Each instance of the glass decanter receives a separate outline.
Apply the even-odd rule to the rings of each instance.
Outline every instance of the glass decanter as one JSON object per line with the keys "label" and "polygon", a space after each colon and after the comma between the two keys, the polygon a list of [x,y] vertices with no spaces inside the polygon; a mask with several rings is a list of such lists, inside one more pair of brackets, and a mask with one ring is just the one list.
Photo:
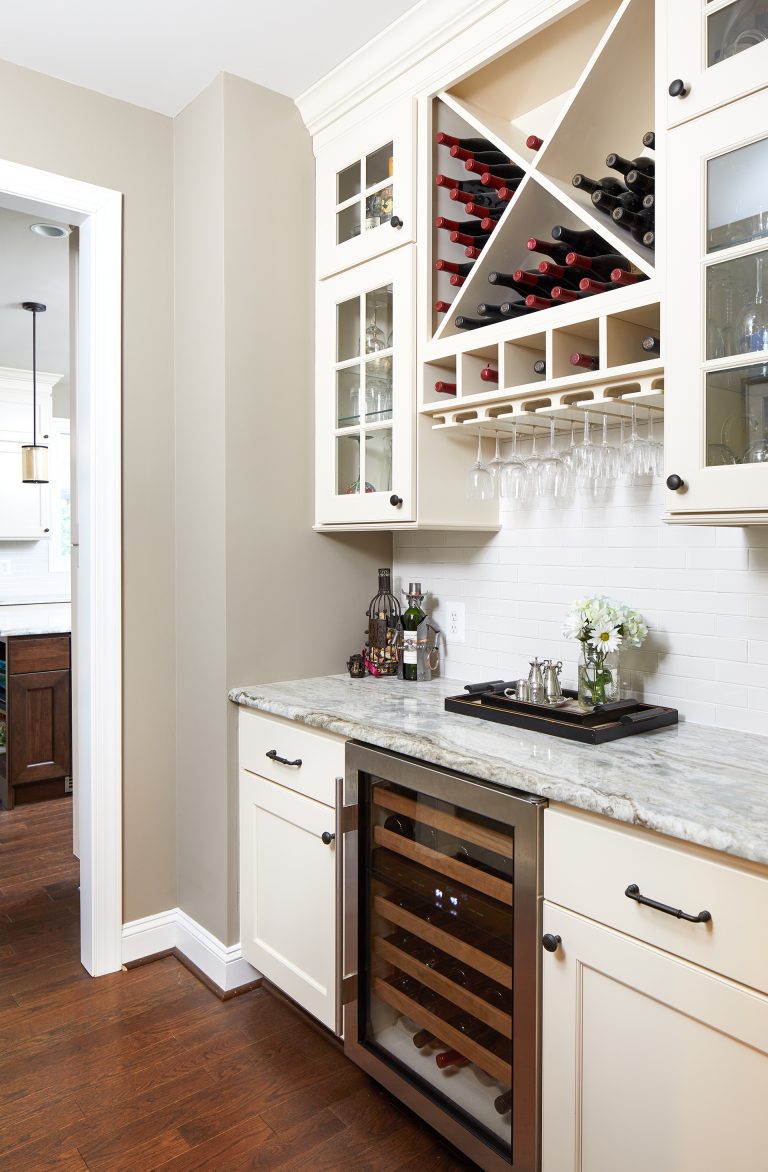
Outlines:
{"label": "glass decanter", "polygon": [[754,300],[745,307],[740,316],[737,327],[738,346],[741,353],[759,352],[768,350],[768,300],[765,295],[765,284],[766,274],[765,267],[766,253],[760,253],[755,258],[756,280]]}

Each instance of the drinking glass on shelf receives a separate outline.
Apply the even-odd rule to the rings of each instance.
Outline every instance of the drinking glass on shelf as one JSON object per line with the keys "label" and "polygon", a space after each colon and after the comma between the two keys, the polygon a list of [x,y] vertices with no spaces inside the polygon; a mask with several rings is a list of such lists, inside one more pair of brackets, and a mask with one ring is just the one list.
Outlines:
{"label": "drinking glass on shelf", "polygon": [[494,498],[494,479],[482,457],[482,436],[478,432],[478,448],[476,461],[468,473],[465,488],[466,495],[469,499],[486,500]]}
{"label": "drinking glass on shelf", "polygon": [[551,497],[561,499],[567,495],[570,485],[570,475],[568,466],[563,459],[555,444],[555,418],[550,416],[550,444],[548,449],[542,454],[537,468],[536,485],[538,495],[544,497]]}
{"label": "drinking glass on shelf", "polygon": [[517,423],[513,424],[512,452],[507,456],[502,469],[499,489],[499,493],[502,498],[511,502],[521,503],[527,498],[529,485],[528,472],[525,461],[519,454],[517,448]]}

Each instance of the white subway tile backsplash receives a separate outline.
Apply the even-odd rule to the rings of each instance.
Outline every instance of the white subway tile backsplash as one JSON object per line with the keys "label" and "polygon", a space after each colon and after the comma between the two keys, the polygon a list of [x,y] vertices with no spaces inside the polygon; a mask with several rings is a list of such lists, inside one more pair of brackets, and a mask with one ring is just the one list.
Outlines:
{"label": "white subway tile backsplash", "polygon": [[491,534],[412,532],[395,534],[395,572],[405,582],[418,578],[435,599],[462,599],[466,604],[467,638],[465,644],[448,644],[443,673],[462,682],[498,674],[511,679],[525,673],[534,654],[563,660],[563,682],[574,685],[579,646],[561,636],[562,621],[575,598],[602,592],[638,608],[650,622],[651,635],[642,649],[626,652],[624,673],[647,701],[677,706],[685,719],[746,731],[768,733],[768,528],[665,526],[660,519],[664,507],[663,486],[622,486],[611,499],[578,499],[564,506],[548,501],[503,512],[500,532]]}

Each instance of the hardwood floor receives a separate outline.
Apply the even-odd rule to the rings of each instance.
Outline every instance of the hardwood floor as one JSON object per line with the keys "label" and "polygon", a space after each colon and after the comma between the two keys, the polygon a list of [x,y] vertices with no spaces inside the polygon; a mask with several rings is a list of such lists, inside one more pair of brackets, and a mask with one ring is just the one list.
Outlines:
{"label": "hardwood floor", "polygon": [[173,957],[92,981],[79,964],[78,865],[71,853],[71,802],[64,799],[0,812],[0,1168],[12,1170],[184,1170],[289,1169],[403,1172],[428,1165],[431,1172],[474,1168],[346,1059],[335,1046],[262,988],[223,1003]]}

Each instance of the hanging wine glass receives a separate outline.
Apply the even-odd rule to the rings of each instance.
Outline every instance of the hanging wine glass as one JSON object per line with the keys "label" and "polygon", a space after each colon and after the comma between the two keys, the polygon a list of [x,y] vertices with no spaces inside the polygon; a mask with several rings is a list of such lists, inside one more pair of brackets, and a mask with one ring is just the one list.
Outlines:
{"label": "hanging wine glass", "polygon": [[500,495],[501,479],[502,472],[506,463],[505,459],[500,455],[500,440],[499,433],[496,433],[495,440],[496,440],[494,456],[487,466],[493,478],[494,488],[495,495]]}
{"label": "hanging wine glass", "polygon": [[610,488],[619,477],[619,449],[610,444],[608,436],[608,416],[605,412],[602,417],[602,437],[595,456],[595,478],[597,491],[604,491]]}
{"label": "hanging wine glass", "polygon": [[557,498],[562,499],[567,493],[570,481],[569,469],[555,445],[555,418],[550,416],[550,442],[549,447],[542,455],[539,462],[537,472],[537,491],[539,496]]}
{"label": "hanging wine glass", "polygon": [[631,410],[631,428],[629,437],[623,444],[621,450],[621,469],[623,474],[631,480],[643,477],[646,473],[646,442],[640,436],[637,429],[636,404],[632,403]]}
{"label": "hanging wine glass", "polygon": [[528,490],[528,495],[538,495],[538,471],[541,460],[541,456],[537,451],[537,431],[535,427],[532,430],[532,440],[531,451],[525,459],[525,463],[529,485]]}
{"label": "hanging wine glass", "polygon": [[466,495],[469,499],[482,500],[492,499],[494,495],[494,478],[482,458],[482,436],[478,432],[478,448],[476,461],[467,475],[465,490]]}
{"label": "hanging wine glass", "polygon": [[654,412],[653,408],[649,407],[648,424],[648,436],[646,448],[646,463],[647,469],[653,478],[661,475],[663,468],[663,441],[657,440],[654,433]]}
{"label": "hanging wine glass", "polygon": [[597,446],[591,441],[590,432],[589,413],[585,409],[584,414],[583,435],[582,442],[573,449],[573,467],[577,490],[581,492],[593,492],[593,482],[595,475],[597,452]]}
{"label": "hanging wine glass", "polygon": [[519,454],[517,448],[517,426],[515,422],[513,429],[512,451],[507,457],[501,472],[500,493],[502,498],[514,503],[521,503],[527,498],[529,485],[528,472],[525,461]]}

